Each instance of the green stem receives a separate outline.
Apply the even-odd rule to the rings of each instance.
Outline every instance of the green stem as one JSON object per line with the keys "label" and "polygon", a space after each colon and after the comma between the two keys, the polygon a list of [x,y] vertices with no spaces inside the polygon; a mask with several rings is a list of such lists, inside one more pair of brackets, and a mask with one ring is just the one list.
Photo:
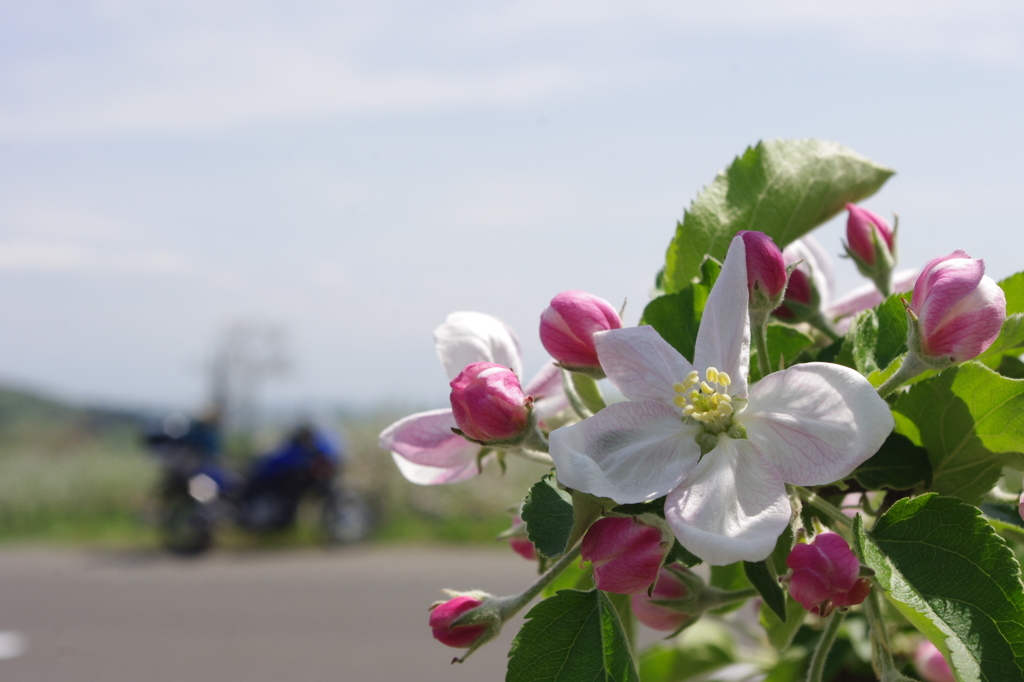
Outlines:
{"label": "green stem", "polygon": [[792,490],[803,500],[836,522],[847,528],[852,527],[852,521],[836,507],[819,496],[815,493],[800,486],[787,486]]}
{"label": "green stem", "polygon": [[841,337],[832,327],[819,310],[806,320],[809,325],[825,334],[832,342],[838,341]]}
{"label": "green stem", "polygon": [[872,663],[876,673],[881,678],[891,674],[895,669],[885,623],[881,611],[880,597],[877,590],[873,587],[864,603],[864,611],[871,631]]}
{"label": "green stem", "polygon": [[876,389],[879,396],[884,398],[910,380],[932,368],[915,353],[911,352],[906,355],[902,363],[895,373],[880,386]]}
{"label": "green stem", "polygon": [[831,649],[845,614],[840,611],[835,611],[826,621],[826,626],[811,659],[807,680],[809,682],[821,682],[826,660]]}
{"label": "green stem", "polygon": [[562,367],[561,372],[563,386],[568,400],[573,409],[582,420],[594,415],[593,413],[586,405],[577,391],[570,372]]}
{"label": "green stem", "polygon": [[716,588],[708,587],[704,587],[701,596],[701,605],[706,609],[716,609],[725,606],[729,604],[760,596],[755,588],[748,588],[740,590],[728,591],[723,591]]}
{"label": "green stem", "polygon": [[758,368],[762,378],[773,372],[769,356],[766,337],[767,323],[768,316],[764,314],[759,314],[751,312],[750,316],[751,320],[751,326],[750,330],[752,338],[754,342],[758,357]]}
{"label": "green stem", "polygon": [[521,594],[499,599],[499,607],[503,623],[511,618],[528,603],[580,556],[581,543],[577,543],[574,547],[565,554],[530,586]]}

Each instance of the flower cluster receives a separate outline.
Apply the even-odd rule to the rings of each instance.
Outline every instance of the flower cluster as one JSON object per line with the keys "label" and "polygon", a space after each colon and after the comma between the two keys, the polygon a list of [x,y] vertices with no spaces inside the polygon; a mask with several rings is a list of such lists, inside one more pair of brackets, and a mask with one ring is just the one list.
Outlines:
{"label": "flower cluster", "polygon": [[[542,465],[545,477],[528,491],[503,538],[526,560],[537,562],[540,575],[523,593],[507,597],[453,591],[431,611],[429,625],[439,642],[471,652],[546,588],[553,595],[532,610],[511,654],[510,669],[531,647],[542,650],[594,636],[579,648],[601,652],[598,678],[637,679],[636,675],[600,666],[626,664],[606,647],[629,646],[631,623],[675,634],[711,613],[758,596],[761,624],[781,622],[766,638],[780,652],[796,637],[815,649],[804,668],[810,682],[824,682],[827,667],[847,664],[829,652],[839,633],[850,639],[849,656],[863,656],[857,676],[872,666],[879,679],[900,680],[913,661],[922,679],[937,682],[970,676],[985,665],[972,638],[980,637],[949,604],[973,596],[945,581],[931,594],[933,567],[920,564],[921,555],[960,561],[966,548],[990,543],[958,571],[977,575],[983,563],[1003,562],[982,576],[1023,604],[1024,594],[1010,556],[995,533],[977,531],[985,516],[950,497],[963,493],[1009,527],[1015,509],[1024,520],[1024,498],[997,486],[986,499],[975,481],[992,478],[992,462],[1018,462],[1024,443],[1012,429],[1022,376],[1020,314],[1007,321],[1008,293],[1020,311],[1019,283],[1005,289],[985,274],[985,263],[958,250],[921,268],[897,271],[898,225],[859,205],[847,204],[846,254],[871,284],[837,296],[832,259],[801,225],[807,220],[803,203],[788,216],[717,217],[720,228],[698,216],[699,229],[712,231],[707,259],[670,275],[673,251],[656,284],[663,293],[637,326],[627,326],[610,303],[585,291],[563,291],[539,314],[539,340],[552,359],[533,380],[522,385],[522,355],[516,334],[496,318],[480,313],[453,313],[435,332],[436,349],[450,379],[450,407],[409,416],[389,426],[379,438],[407,478],[421,484],[456,483],[476,476],[489,460],[515,454]],[[750,658],[789,667],[746,669],[726,644],[715,650],[750,678],[792,679],[789,653]],[[886,602],[893,602],[940,646],[923,643],[914,656],[910,624],[886,627]],[[849,179],[831,178],[846,188],[820,204],[834,211],[864,190]],[[792,186],[763,188],[772,211],[790,210]],[[748,640],[754,611],[745,608],[732,617]],[[606,380],[624,400],[606,402],[600,380]],[[991,670],[1016,672],[1017,659],[1006,657]],[[849,609],[857,607],[856,624],[841,628]],[[764,232],[747,229],[749,220],[775,226]],[[556,591],[551,583],[575,565],[559,584],[575,589]],[[704,199],[718,202],[718,184]],[[917,543],[928,547],[907,561]],[[810,163],[807,178],[821,170]]]}

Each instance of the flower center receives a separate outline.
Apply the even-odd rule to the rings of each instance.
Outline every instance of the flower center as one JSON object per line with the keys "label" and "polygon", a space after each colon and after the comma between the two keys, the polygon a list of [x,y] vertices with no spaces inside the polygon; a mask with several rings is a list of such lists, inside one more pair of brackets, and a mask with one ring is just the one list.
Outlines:
{"label": "flower center", "polygon": [[726,391],[732,380],[727,373],[718,371],[715,367],[708,367],[705,373],[705,380],[701,381],[698,371],[692,370],[684,381],[675,383],[673,387],[675,392],[674,404],[682,409],[682,415],[700,423],[708,433],[716,434],[727,431],[731,427],[734,408],[731,396]]}

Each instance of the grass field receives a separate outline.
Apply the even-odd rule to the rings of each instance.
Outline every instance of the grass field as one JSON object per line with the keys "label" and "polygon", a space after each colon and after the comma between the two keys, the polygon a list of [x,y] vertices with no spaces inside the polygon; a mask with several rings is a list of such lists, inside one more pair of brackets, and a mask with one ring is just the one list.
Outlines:
{"label": "grass field", "polygon": [[[140,419],[129,413],[83,409],[19,392],[0,390],[0,543],[65,543],[129,546],[156,546],[154,491],[159,471],[156,461],[142,444]],[[380,450],[376,443],[378,432],[401,414],[383,413],[357,417],[339,415],[334,425],[348,442],[350,458],[344,481],[371,496],[380,511],[381,523],[373,539],[377,542],[417,542],[488,543],[510,524],[506,508],[517,505],[529,484],[543,473],[543,467],[512,460],[504,476],[492,464],[477,481],[451,486],[425,487],[410,484],[398,474],[389,454]],[[280,537],[256,539],[229,528],[218,534],[218,545],[231,547],[308,545],[318,538],[311,514],[297,529]],[[264,433],[259,441],[272,445],[276,434]],[[231,464],[244,467],[244,456],[235,453]]]}

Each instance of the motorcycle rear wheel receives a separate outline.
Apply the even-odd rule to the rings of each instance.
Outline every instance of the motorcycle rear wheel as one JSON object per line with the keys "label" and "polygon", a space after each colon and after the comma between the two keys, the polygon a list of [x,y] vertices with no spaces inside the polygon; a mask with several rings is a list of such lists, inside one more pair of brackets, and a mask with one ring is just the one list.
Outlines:
{"label": "motorcycle rear wheel", "polygon": [[372,505],[362,494],[351,490],[335,492],[324,498],[321,510],[321,527],[328,542],[335,544],[351,544],[367,539],[371,534],[376,523],[376,515]]}

